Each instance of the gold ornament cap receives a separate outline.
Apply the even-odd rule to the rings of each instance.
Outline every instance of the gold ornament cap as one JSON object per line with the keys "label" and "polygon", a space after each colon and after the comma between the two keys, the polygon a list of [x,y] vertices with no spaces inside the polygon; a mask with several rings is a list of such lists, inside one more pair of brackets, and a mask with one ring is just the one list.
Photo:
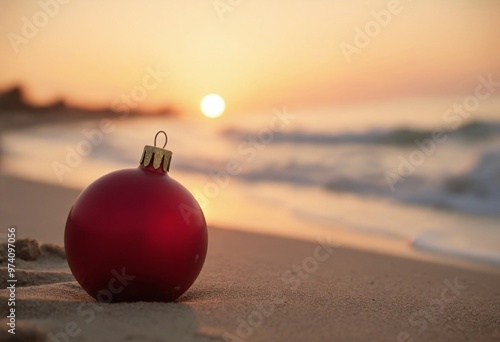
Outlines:
{"label": "gold ornament cap", "polygon": [[[158,169],[161,165],[164,172],[168,172],[169,170],[171,160],[173,152],[165,149],[168,139],[167,135],[164,131],[160,131],[155,135],[154,142],[154,146],[146,145],[144,148],[140,162],[140,164],[146,167],[152,163],[154,169]],[[163,133],[165,137],[165,142],[162,148],[156,146],[157,142],[157,138],[160,133]]]}

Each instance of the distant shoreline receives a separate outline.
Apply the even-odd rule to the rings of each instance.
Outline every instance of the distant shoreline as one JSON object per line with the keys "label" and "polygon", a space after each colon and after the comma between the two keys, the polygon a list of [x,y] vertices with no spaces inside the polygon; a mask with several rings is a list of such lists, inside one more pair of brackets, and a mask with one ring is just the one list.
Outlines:
{"label": "distant shoreline", "polygon": [[41,124],[67,122],[71,122],[107,118],[111,119],[116,118],[147,116],[166,116],[170,117],[179,115],[172,109],[167,107],[153,111],[147,111],[130,108],[125,111],[121,106],[120,110],[111,108],[92,108],[76,107],[68,104],[63,100],[58,100],[48,105],[40,106],[35,105],[26,100],[23,89],[19,86],[16,86],[0,94],[0,132],[21,129]]}
{"label": "distant shoreline", "polygon": [[[41,113],[30,111],[26,111],[0,112],[0,134],[3,132],[17,130],[44,124],[65,123],[75,122],[87,120],[98,120],[103,118],[107,118],[111,119],[120,117],[120,114],[112,112],[92,113],[77,111],[72,111],[45,113]],[[130,114],[129,117],[135,117],[140,116],[140,114]]]}

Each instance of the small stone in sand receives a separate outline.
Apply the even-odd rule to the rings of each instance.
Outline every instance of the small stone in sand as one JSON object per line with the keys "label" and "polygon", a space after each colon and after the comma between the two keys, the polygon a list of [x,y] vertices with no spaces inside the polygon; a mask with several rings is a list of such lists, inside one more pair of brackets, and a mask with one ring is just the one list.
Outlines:
{"label": "small stone in sand", "polygon": [[62,259],[66,259],[66,255],[65,252],[64,247],[58,245],[52,244],[42,244],[41,249],[40,247],[42,254],[45,256],[52,257],[57,257]]}
{"label": "small stone in sand", "polygon": [[16,248],[16,256],[24,260],[29,261],[33,261],[38,259],[41,255],[41,251],[37,240],[31,239],[20,239],[15,242]]}

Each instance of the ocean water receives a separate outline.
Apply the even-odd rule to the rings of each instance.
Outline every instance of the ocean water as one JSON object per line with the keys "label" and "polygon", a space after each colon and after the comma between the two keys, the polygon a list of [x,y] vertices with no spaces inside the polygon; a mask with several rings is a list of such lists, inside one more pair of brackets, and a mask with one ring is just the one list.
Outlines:
{"label": "ocean water", "polygon": [[165,130],[169,137],[167,148],[174,152],[170,175],[180,181],[195,195],[205,212],[209,224],[294,236],[301,236],[314,227],[321,227],[323,232],[340,227],[344,230],[384,239],[406,241],[411,248],[473,260],[500,266],[500,117],[493,106],[464,117],[454,116],[442,117],[447,101],[434,106],[434,112],[419,116],[414,112],[428,110],[429,105],[411,106],[367,106],[311,109],[272,108],[265,112],[243,115],[228,116],[219,120],[196,119],[152,118],[111,119],[107,132],[100,129],[100,120],[39,126],[4,134],[2,142],[3,157],[1,167],[4,171],[29,178],[71,187],[84,187],[100,176],[118,169],[137,166],[144,144],[152,144],[156,131]]}

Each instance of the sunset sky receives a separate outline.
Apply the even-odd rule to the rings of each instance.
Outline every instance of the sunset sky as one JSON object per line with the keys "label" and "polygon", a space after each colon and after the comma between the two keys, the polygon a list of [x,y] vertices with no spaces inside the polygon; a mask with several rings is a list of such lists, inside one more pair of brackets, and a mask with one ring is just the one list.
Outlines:
{"label": "sunset sky", "polygon": [[[220,93],[225,99],[228,113],[246,112],[283,104],[306,107],[324,104],[405,97],[430,97],[466,94],[473,89],[479,75],[493,74],[500,80],[500,2],[492,0],[426,0],[376,1],[305,0],[271,1],[212,1],[94,1],[66,0],[61,5],[55,0],[27,1],[12,1],[2,0],[0,14],[0,90],[18,84],[24,85],[31,100],[42,104],[61,97],[74,104],[92,106],[107,106],[142,83],[149,70],[157,68],[169,73],[161,82],[153,86],[139,106],[150,108],[172,106],[184,112],[197,112],[201,97],[210,93]],[[368,46],[355,45],[355,36],[369,28]],[[347,44],[358,49],[347,58],[342,49]],[[32,32],[29,26],[33,24],[43,25]],[[374,12],[386,22],[378,24]]]}

